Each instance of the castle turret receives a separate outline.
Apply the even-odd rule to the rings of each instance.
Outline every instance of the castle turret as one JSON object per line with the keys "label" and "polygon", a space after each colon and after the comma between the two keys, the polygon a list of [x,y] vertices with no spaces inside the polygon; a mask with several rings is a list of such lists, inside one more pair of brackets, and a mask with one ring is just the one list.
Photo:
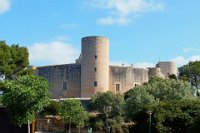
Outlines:
{"label": "castle turret", "polygon": [[82,48],[81,71],[81,97],[90,97],[96,93],[99,92],[105,92],[109,90],[109,42],[108,38],[97,36],[89,36],[91,37],[86,37],[82,38]]}
{"label": "castle turret", "polygon": [[174,62],[167,61],[165,62],[157,62],[159,63],[155,66],[161,69],[161,72],[166,76],[164,77],[169,77],[169,75],[173,75],[173,74],[177,76],[177,70],[176,63]]}
{"label": "castle turret", "polygon": [[162,72],[161,73],[161,69],[162,68],[152,67],[147,69],[149,69],[149,79],[152,77],[156,76],[160,77],[165,78],[165,74],[164,76]]}

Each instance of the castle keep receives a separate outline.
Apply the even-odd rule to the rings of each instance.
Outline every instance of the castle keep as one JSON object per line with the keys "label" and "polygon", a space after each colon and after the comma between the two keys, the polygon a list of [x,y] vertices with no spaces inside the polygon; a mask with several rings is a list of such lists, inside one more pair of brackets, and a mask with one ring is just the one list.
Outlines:
{"label": "castle keep", "polygon": [[177,75],[177,68],[175,62],[159,62],[155,67],[151,68],[136,68],[132,66],[113,66],[109,65],[109,39],[105,37],[97,36],[91,36],[82,38],[82,45],[80,58],[76,60],[76,63],[59,65],[55,65],[47,66],[37,67],[37,74],[41,76],[46,77],[49,82],[51,83],[52,87],[51,91],[52,95],[52,98],[72,98],[76,97],[81,98],[89,98],[98,92],[102,92],[111,91],[115,93],[123,93],[136,86],[148,81],[152,76],[158,76],[166,78],[170,75],[174,74]]}

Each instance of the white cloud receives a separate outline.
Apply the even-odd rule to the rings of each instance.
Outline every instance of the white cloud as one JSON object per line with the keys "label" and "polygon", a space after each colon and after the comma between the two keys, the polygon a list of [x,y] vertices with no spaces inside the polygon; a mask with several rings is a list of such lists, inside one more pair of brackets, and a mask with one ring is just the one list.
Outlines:
{"label": "white cloud", "polygon": [[121,25],[126,24],[128,23],[130,18],[132,19],[139,15],[137,14],[142,14],[146,12],[153,11],[159,11],[164,10],[164,3],[160,2],[160,0],[155,0],[151,1],[147,0],[91,0],[89,3],[90,6],[94,8],[98,8],[103,9],[108,11],[109,16],[103,17],[104,18],[99,18],[97,21],[98,24],[104,24],[102,25],[109,24],[107,25],[115,24],[119,24]]}
{"label": "white cloud", "polygon": [[133,64],[127,63],[129,62],[117,61],[113,61],[115,62],[111,62],[110,64],[116,66],[132,66],[136,68],[142,68],[155,67],[155,64],[148,62],[138,62]]}
{"label": "white cloud", "polygon": [[107,16],[109,17],[101,18],[97,19],[97,24],[104,25],[114,25],[112,24],[124,25],[128,23],[130,21],[126,18],[116,18],[118,17],[115,18],[111,16]]}
{"label": "white cloud", "polygon": [[31,66],[32,65],[44,65],[61,64],[74,63],[77,58],[79,57],[80,51],[76,48],[72,46],[73,45],[65,42],[66,41],[60,40],[52,40],[54,41],[47,42],[43,42],[35,43],[28,47],[30,56],[29,57]]}
{"label": "white cloud", "polygon": [[0,0],[0,14],[2,14],[9,10],[11,5],[11,4],[10,0]]}
{"label": "white cloud", "polygon": [[176,62],[178,67],[182,66],[190,62],[191,61],[200,61],[200,55],[196,55],[186,58],[182,56],[175,57],[175,58],[171,60],[175,62]]}
{"label": "white cloud", "polygon": [[63,36],[58,36],[52,39],[51,41],[55,41],[56,39],[56,41],[65,42],[70,41],[71,37],[70,39],[70,36],[66,35],[61,35]]}
{"label": "white cloud", "polygon": [[155,67],[155,64],[148,62],[137,62],[139,63],[135,63],[134,66],[134,67],[141,68]]}
{"label": "white cloud", "polygon": [[119,61],[112,61],[111,60],[110,65],[117,66],[131,66],[131,64],[127,62]]}
{"label": "white cloud", "polygon": [[[149,62],[144,62],[146,61],[142,62],[138,62],[131,64],[127,62],[119,61],[115,61],[110,63],[111,65],[122,66],[123,63],[123,66],[129,66],[133,65],[131,66],[138,68],[142,68],[155,67],[156,64]],[[178,56],[169,60],[166,61],[172,61],[176,62],[177,66],[178,67],[182,66],[190,62],[191,61],[200,61],[200,55],[193,55],[195,56],[187,57],[187,58],[182,56]]]}
{"label": "white cloud", "polygon": [[200,48],[195,48],[192,47],[188,48],[183,48],[183,51],[186,52],[199,52],[200,50]]}

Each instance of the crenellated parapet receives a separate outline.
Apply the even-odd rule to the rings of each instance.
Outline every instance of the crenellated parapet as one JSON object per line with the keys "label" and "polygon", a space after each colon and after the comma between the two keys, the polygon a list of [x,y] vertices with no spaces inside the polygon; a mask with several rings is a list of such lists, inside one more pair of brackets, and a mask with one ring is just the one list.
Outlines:
{"label": "crenellated parapet", "polygon": [[83,38],[82,39],[82,44],[109,44],[109,39],[107,37],[97,36],[88,36]]}

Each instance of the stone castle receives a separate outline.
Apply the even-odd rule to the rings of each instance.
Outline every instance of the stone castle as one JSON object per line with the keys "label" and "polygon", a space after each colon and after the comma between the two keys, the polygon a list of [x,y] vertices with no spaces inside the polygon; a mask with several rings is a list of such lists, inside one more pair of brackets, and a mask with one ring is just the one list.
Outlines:
{"label": "stone castle", "polygon": [[46,79],[51,83],[52,87],[51,91],[52,95],[52,98],[89,98],[98,92],[103,92],[110,91],[116,93],[123,93],[136,86],[142,84],[146,82],[153,76],[158,76],[166,78],[173,74],[177,75],[177,68],[175,63],[167,61],[168,62],[158,62],[156,66],[151,68],[136,68],[132,66],[113,66],[109,65],[109,39],[105,37],[97,36],[91,36],[82,38],[82,44],[81,53],[80,57],[76,61],[76,63],[68,64],[56,65],[37,67],[36,71],[38,75],[48,78]]}

